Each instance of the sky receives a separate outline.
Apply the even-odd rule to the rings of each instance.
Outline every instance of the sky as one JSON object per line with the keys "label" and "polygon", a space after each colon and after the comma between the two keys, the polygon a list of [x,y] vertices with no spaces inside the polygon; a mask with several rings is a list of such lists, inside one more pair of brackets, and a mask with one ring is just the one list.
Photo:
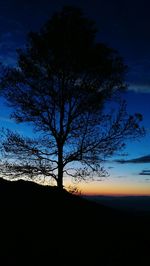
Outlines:
{"label": "sky", "polygon": [[[114,0],[92,0],[86,1],[82,0],[78,1],[72,0],[68,1],[60,0],[40,0],[36,1],[32,0],[0,0],[0,61],[7,65],[14,65],[16,62],[16,48],[21,48],[25,46],[27,33],[30,31],[38,31],[46,21],[55,11],[59,11],[65,5],[74,5],[82,8],[85,15],[94,20],[99,31],[97,35],[97,40],[105,42],[108,45],[116,49],[124,59],[124,61],[128,66],[128,72],[126,76],[126,81],[128,85],[128,90],[124,96],[127,102],[127,108],[130,113],[140,112],[144,116],[143,124],[147,132],[144,138],[134,142],[129,141],[125,150],[126,156],[122,158],[113,158],[105,165],[109,172],[109,177],[99,182],[94,182],[87,184],[80,184],[81,192],[90,194],[94,193],[99,194],[128,195],[150,195],[150,17],[149,15],[150,5],[149,1],[144,0],[140,1],[128,0],[124,1]],[[9,117],[10,111],[1,98],[0,126],[6,127],[17,130],[21,133],[31,134],[32,129],[24,125],[16,125]],[[146,156],[146,161],[142,158]],[[138,157],[138,161],[134,160]],[[125,160],[120,162],[121,159]]]}

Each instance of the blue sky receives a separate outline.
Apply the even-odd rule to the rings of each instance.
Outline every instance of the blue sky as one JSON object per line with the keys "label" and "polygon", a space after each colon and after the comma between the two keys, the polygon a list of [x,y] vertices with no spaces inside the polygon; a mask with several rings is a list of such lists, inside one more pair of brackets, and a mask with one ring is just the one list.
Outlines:
{"label": "blue sky", "polygon": [[[16,49],[24,46],[26,42],[26,34],[32,30],[39,30],[42,25],[54,11],[60,10],[64,4],[72,4],[81,7],[87,16],[95,20],[99,31],[96,39],[101,40],[110,46],[118,50],[128,67],[128,72],[126,76],[126,81],[128,85],[128,90],[124,97],[127,102],[127,108],[130,113],[140,112],[144,116],[143,124],[147,132],[146,136],[142,139],[133,143],[129,141],[125,153],[129,154],[124,158],[125,160],[145,156],[150,154],[150,20],[149,11],[150,5],[149,1],[130,1],[108,0],[74,1],[76,0],[68,1],[60,0],[56,1],[52,0],[51,1],[45,0],[41,1],[27,0],[17,1],[19,0],[1,0],[0,5],[0,61],[5,64],[13,66],[16,62]],[[138,175],[144,170],[150,170],[150,160],[149,163],[126,163],[122,164],[111,162],[110,177],[109,181],[113,179],[112,183],[120,179],[125,182],[129,179],[133,184],[137,183],[145,182],[145,186],[149,188],[150,195],[150,171],[143,175]],[[17,125],[12,122],[9,117],[10,111],[1,98],[1,105],[0,122],[1,126],[17,130],[21,133],[31,134],[31,128],[24,125]]]}

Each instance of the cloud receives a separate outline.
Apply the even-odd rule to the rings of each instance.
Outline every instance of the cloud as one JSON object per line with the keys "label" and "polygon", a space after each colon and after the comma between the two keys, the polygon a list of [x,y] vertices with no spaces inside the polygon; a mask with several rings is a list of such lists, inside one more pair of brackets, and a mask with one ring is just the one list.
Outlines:
{"label": "cloud", "polygon": [[14,30],[5,32],[0,34],[0,62],[1,62],[5,65],[9,65],[14,66],[16,63],[17,54],[16,52],[16,48],[20,48],[23,46],[22,41],[22,34],[20,30],[16,29]]}
{"label": "cloud", "polygon": [[125,175],[121,175],[119,176],[115,176],[115,178],[119,178],[119,179],[128,177]]}
{"label": "cloud", "polygon": [[13,123],[15,122],[11,119],[7,117],[1,116],[0,115],[0,121],[2,122]]}
{"label": "cloud", "polygon": [[139,174],[139,175],[150,176],[150,170],[142,170]]}
{"label": "cloud", "polygon": [[128,89],[130,91],[141,93],[150,93],[150,60],[142,58],[143,59],[136,59],[133,63],[133,61],[128,62],[129,66],[129,71],[127,75],[127,83],[129,84]]}
{"label": "cloud", "polygon": [[115,162],[124,164],[125,163],[150,163],[150,155],[145,155],[147,156],[143,156],[141,157],[135,158],[128,160],[122,160],[124,159],[119,160],[115,160]]}
{"label": "cloud", "polygon": [[131,85],[129,85],[128,90],[131,91],[138,93],[150,93],[150,85],[149,85],[143,84],[145,85],[141,84],[142,85],[138,84],[137,85],[135,84]]}

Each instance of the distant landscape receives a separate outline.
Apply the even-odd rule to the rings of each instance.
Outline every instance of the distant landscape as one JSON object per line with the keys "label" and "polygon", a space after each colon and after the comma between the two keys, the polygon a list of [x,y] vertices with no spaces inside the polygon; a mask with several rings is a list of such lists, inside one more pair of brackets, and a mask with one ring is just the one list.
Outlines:
{"label": "distant landscape", "polygon": [[150,212],[150,196],[96,196],[92,195],[94,196],[85,196],[85,198],[86,198],[100,204],[111,207],[117,209],[128,211],[137,212]]}

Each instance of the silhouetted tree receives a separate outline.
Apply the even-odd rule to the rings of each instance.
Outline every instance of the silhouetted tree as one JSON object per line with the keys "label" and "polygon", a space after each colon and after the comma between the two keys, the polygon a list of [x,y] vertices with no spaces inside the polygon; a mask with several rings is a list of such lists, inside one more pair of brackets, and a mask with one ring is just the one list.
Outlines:
{"label": "silhouetted tree", "polygon": [[124,148],[124,141],[129,138],[134,138],[139,136],[145,132],[138,124],[143,119],[139,113],[129,117],[126,111],[126,104],[122,102],[117,112],[107,114],[104,110],[105,103],[111,100],[114,96],[117,98],[119,92],[126,89],[123,79],[126,68],[121,58],[116,51],[95,40],[96,31],[94,23],[83,15],[80,9],[70,7],[64,7],[60,13],[56,13],[44,26],[39,33],[29,33],[26,49],[18,50],[18,66],[16,67],[7,69],[1,83],[4,95],[9,103],[15,110],[12,116],[19,123],[31,123],[38,134],[38,138],[26,138],[10,131],[7,132],[3,145],[5,155],[12,160],[6,160],[3,170],[3,174],[15,177],[26,176],[33,178],[50,177],[56,181],[59,188],[63,188],[63,180],[64,174],[72,176],[77,180],[105,176],[106,173],[101,164],[104,157],[112,155],[118,150]]}

